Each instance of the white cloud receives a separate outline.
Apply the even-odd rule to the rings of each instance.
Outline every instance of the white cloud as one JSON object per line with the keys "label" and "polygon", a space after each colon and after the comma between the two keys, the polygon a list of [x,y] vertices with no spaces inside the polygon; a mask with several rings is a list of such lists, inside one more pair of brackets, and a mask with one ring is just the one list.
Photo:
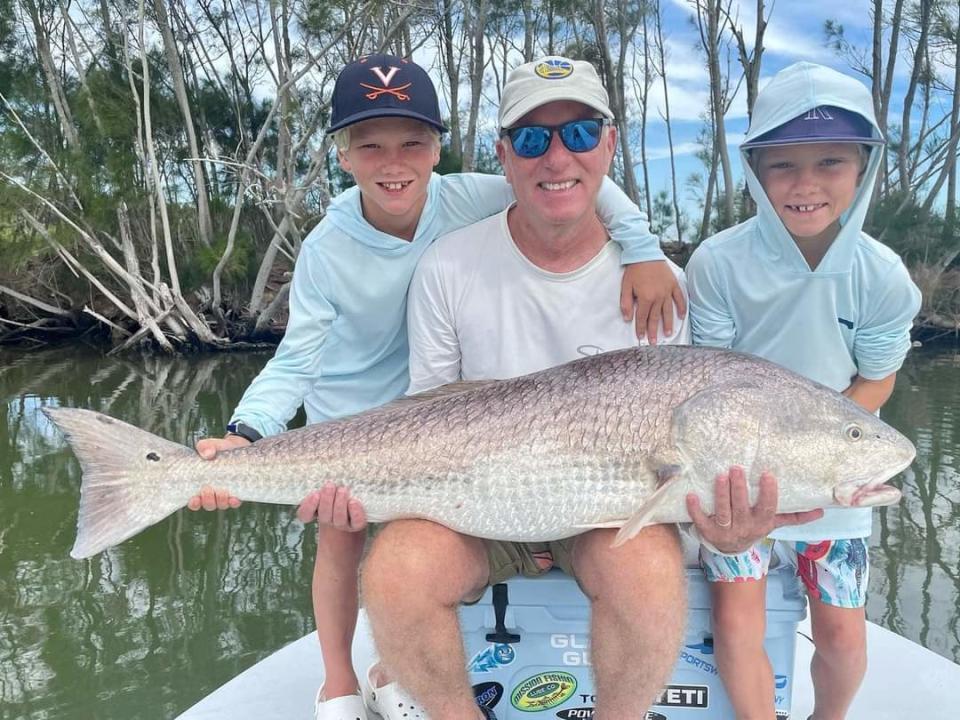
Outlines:
{"label": "white cloud", "polygon": [[[701,149],[700,143],[689,141],[676,144],[674,147],[674,156],[677,157],[693,155]],[[666,159],[670,157],[669,147],[658,147],[647,150],[647,158],[651,161]]]}
{"label": "white cloud", "polygon": [[[674,145],[674,157],[691,156],[700,151],[702,147],[700,143],[693,141],[687,141],[678,143]],[[647,151],[647,157],[648,161],[653,161],[667,159],[670,157],[669,147],[668,146],[649,148]],[[728,133],[727,138],[727,144],[728,148],[733,149],[737,148],[743,141],[745,136],[741,133]]]}

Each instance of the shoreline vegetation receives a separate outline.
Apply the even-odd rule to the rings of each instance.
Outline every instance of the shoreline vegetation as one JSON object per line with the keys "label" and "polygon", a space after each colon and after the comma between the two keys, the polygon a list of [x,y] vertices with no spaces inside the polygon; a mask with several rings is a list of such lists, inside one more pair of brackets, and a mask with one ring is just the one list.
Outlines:
{"label": "shoreline vegetation", "polygon": [[[325,135],[332,82],[342,64],[370,51],[412,56],[430,69],[449,111],[439,172],[500,172],[493,153],[495,105],[508,68],[535,57],[557,53],[593,62],[610,94],[621,138],[613,179],[646,211],[668,254],[682,265],[698,241],[754,213],[728,148],[727,116],[736,97],[750,113],[761,77],[780,69],[764,58],[766,29],[790,22],[777,16],[775,4],[760,0],[746,25],[732,0],[689,0],[688,16],[700,40],[683,49],[702,63],[705,95],[695,173],[679,177],[671,105],[671,45],[666,23],[678,23],[676,6],[654,0],[449,0],[409,2],[297,0],[279,5],[261,0],[185,4],[148,0],[126,7],[108,0],[62,4],[34,0],[0,0],[0,345],[41,346],[85,337],[118,352],[146,347],[167,353],[258,348],[277,342],[284,329],[291,271],[303,239],[324,214],[329,199],[348,185]],[[925,297],[914,335],[922,341],[960,337],[960,236],[956,158],[960,144],[960,7],[946,0],[869,0],[874,35],[857,45],[835,20],[824,19],[821,41],[832,62],[866,82],[889,143],[866,231],[900,253]],[[667,135],[669,177],[651,175],[648,139]]]}

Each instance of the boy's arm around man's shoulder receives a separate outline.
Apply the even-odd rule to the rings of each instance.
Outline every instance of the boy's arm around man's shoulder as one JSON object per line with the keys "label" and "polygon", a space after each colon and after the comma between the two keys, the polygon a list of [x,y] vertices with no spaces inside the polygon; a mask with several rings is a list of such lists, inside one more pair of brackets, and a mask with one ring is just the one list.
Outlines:
{"label": "boy's arm around man's shoulder", "polygon": [[441,176],[437,222],[435,237],[452,232],[472,224],[504,210],[514,201],[514,195],[511,187],[503,176],[478,173],[454,173]]}
{"label": "boy's arm around man's shoulder", "polygon": [[445,277],[441,254],[445,243],[437,242],[426,251],[418,264],[409,288],[407,308],[407,322],[410,357],[409,361],[410,383],[408,394],[414,394],[459,380],[461,369],[461,354],[452,307],[451,291]]}
{"label": "boy's arm around man's shoulder", "polygon": [[596,201],[596,211],[611,239],[621,247],[621,262],[625,267],[621,291],[620,306],[625,321],[634,321],[638,339],[648,338],[652,345],[658,340],[658,328],[662,326],[664,338],[674,335],[678,319],[687,316],[687,299],[679,282],[675,277],[660,246],[660,238],[651,232],[647,216],[638,207],[609,177],[604,177]]}
{"label": "boy's arm around man's shoulder", "polygon": [[596,208],[598,216],[606,228],[612,240],[621,246],[621,263],[625,265],[653,261],[665,261],[666,257],[661,248],[659,237],[650,230],[648,218],[614,181],[605,175],[597,197]]}
{"label": "boy's arm around man's shoulder", "polygon": [[693,344],[714,347],[731,348],[736,338],[736,325],[730,302],[728,281],[723,275],[722,267],[709,245],[702,243],[693,253],[685,267],[686,281],[690,305],[690,327]]}

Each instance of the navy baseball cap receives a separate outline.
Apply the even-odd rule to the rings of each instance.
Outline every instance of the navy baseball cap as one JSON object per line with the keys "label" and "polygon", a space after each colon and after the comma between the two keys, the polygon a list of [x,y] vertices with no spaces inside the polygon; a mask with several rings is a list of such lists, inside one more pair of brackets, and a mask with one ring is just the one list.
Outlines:
{"label": "navy baseball cap", "polygon": [[852,142],[871,145],[883,145],[883,139],[875,136],[873,127],[869,120],[857,113],[834,106],[819,106],[741,145],[741,149],[747,150],[755,148],[793,144],[840,142]]}
{"label": "navy baseball cap", "polygon": [[332,133],[357,122],[382,117],[406,117],[421,121],[435,128],[441,133],[448,131],[441,121],[437,95],[432,80],[423,68],[412,62],[392,55],[376,54],[363,57],[345,66],[338,76],[333,90],[331,120],[327,133]]}

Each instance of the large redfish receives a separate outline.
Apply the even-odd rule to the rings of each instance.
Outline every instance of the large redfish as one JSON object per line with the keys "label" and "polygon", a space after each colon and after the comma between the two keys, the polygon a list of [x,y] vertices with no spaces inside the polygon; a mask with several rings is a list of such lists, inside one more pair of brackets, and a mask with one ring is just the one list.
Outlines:
{"label": "large redfish", "polygon": [[908,439],[842,395],[765,360],[719,349],[663,346],[611,352],[514,379],[454,384],[358,415],[280,434],[205,461],[190,449],[96,412],[76,409],[45,409],[65,434],[83,469],[77,540],[71,554],[83,559],[126,539],[184,506],[203,484],[225,487],[242,500],[294,504],[327,481],[349,486],[373,523],[409,517],[426,518],[471,535],[512,541],[542,541],[570,536],[595,527],[623,527],[617,541],[623,542],[649,523],[686,521],[685,493],[698,492],[707,511],[712,507],[713,476],[736,463],[745,467],[753,488],[764,469],[779,479],[779,511],[786,512],[833,506],[853,507],[892,504],[901,493],[884,482],[910,465],[916,451]]}

